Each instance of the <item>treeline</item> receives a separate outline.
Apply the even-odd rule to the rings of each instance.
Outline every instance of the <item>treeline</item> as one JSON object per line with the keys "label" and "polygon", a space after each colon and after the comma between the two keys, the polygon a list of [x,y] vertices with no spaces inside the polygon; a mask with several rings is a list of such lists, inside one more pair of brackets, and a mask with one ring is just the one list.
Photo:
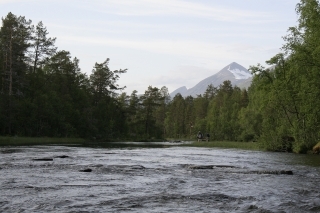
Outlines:
{"label": "treeline", "polygon": [[303,153],[311,149],[319,141],[320,113],[320,6],[317,0],[301,0],[296,9],[298,16],[298,26],[289,28],[288,35],[284,37],[285,43],[282,48],[283,52],[266,61],[271,68],[266,69],[260,65],[249,67],[254,75],[251,86],[246,90],[232,85],[229,80],[216,87],[209,85],[205,93],[196,97],[182,97],[179,93],[171,99],[167,88],[148,87],[144,94],[139,95],[135,90],[131,94],[121,93],[121,88],[117,83],[121,73],[125,73],[127,69],[111,71],[108,66],[109,60],[95,64],[90,77],[80,72],[78,58],[71,58],[69,51],[58,51],[54,44],[56,38],[49,38],[47,30],[40,21],[36,27],[23,17],[18,17],[10,13],[3,19],[0,34],[1,91],[0,100],[0,135],[7,135],[65,137],[82,137],[104,141],[125,139],[136,140],[146,140],[164,138],[194,138],[197,132],[210,133],[212,140],[258,141],[262,148],[275,151],[291,151]]}
{"label": "treeline", "polygon": [[48,37],[48,32],[41,21],[35,27],[31,21],[8,12],[6,17],[2,19],[2,26],[0,32],[0,74],[1,78],[0,85],[0,135],[14,135],[36,137],[44,136],[55,137],[113,138],[123,134],[126,130],[124,125],[125,115],[118,106],[115,92],[122,89],[116,84],[120,74],[125,73],[127,70],[119,70],[111,71],[108,67],[109,59],[101,63],[96,63],[93,68],[92,73],[89,77],[80,72],[78,58],[72,58],[69,52],[64,50],[58,51],[55,45],[55,38]]}
{"label": "treeline", "polygon": [[149,86],[145,93],[139,97],[136,90],[129,96],[124,92],[118,97],[118,101],[121,105],[122,110],[127,113],[126,120],[128,127],[128,134],[132,138],[136,137],[139,138],[144,137],[148,138],[152,137],[157,138],[190,138],[194,139],[198,131],[210,133],[213,139],[218,140],[253,140],[255,135],[242,135],[239,117],[240,110],[248,105],[248,92],[244,89],[242,90],[238,87],[233,87],[230,81],[226,81],[217,88],[210,85],[203,96],[201,95],[195,98],[191,96],[185,98],[178,94],[171,100],[167,88],[163,87],[159,89],[155,87]]}
{"label": "treeline", "polygon": [[[195,124],[196,129],[203,130],[213,133],[214,140],[239,140],[246,141],[255,140],[259,142],[262,148],[275,151],[293,151],[299,153],[304,153],[311,149],[319,141],[320,135],[320,46],[320,6],[318,0],[301,0],[295,8],[298,15],[298,26],[289,28],[288,33],[284,38],[285,43],[282,48],[282,52],[276,55],[266,62],[269,66],[268,70],[260,65],[249,67],[254,75],[252,83],[248,91],[233,87],[227,81],[217,88],[209,88],[203,97],[199,97],[193,100],[190,96],[184,99],[185,124],[189,122],[188,106],[193,104],[194,108],[192,120]],[[182,113],[181,110],[170,110],[178,105],[182,106],[183,100],[177,95],[169,107],[169,121],[173,113]],[[175,131],[177,123],[172,120],[167,124],[174,125],[169,129]]]}
{"label": "treeline", "polygon": [[268,149],[273,150],[277,150],[284,146],[289,150],[296,152],[305,152],[310,149],[319,141],[320,135],[320,86],[319,82],[320,78],[320,8],[318,0],[301,0],[296,7],[297,14],[299,15],[298,26],[289,28],[288,35],[284,37],[285,43],[282,48],[283,53],[277,55],[266,62],[274,68],[266,69],[260,66],[251,67],[252,72],[256,74],[254,78],[250,89],[249,104],[244,111],[251,114],[253,119],[247,123],[254,122],[255,118],[262,118],[260,124],[259,142]]}

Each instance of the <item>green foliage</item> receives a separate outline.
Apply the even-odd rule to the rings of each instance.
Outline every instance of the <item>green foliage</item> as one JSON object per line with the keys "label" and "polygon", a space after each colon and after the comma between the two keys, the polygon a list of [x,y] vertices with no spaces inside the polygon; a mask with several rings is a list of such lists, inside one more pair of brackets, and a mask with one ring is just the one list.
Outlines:
{"label": "green foliage", "polygon": [[33,68],[32,71],[35,72],[40,67],[45,64],[46,61],[55,53],[57,48],[54,45],[56,38],[47,38],[48,33],[46,27],[44,27],[42,22],[39,22],[33,31],[31,47],[34,49],[30,52],[29,59],[30,59],[32,64],[33,64]]}
{"label": "green foliage", "polygon": [[161,106],[165,98],[160,92],[160,90],[156,87],[149,86],[147,91],[146,89],[145,94],[140,97],[141,113],[142,122],[144,125],[144,133],[147,138],[151,137],[152,135],[156,137],[161,137],[162,133],[162,129],[161,127],[156,125],[156,118],[157,110],[162,107]]}
{"label": "green foliage", "polygon": [[16,122],[15,118],[17,114],[17,107],[19,99],[23,94],[24,87],[26,83],[25,75],[25,71],[28,67],[26,54],[29,47],[30,46],[29,41],[31,37],[31,21],[27,21],[24,17],[18,17],[9,12],[6,18],[2,18],[2,24],[0,32],[0,60],[1,64],[0,69],[1,80],[0,84],[1,88],[1,94],[3,102],[1,104],[3,115],[4,122],[2,127],[2,131],[12,134],[14,126]]}
{"label": "green foliage", "polygon": [[172,103],[170,104],[166,122],[166,126],[167,134],[170,136],[174,137],[181,136],[186,134],[185,119],[185,102],[183,97],[179,94],[177,94],[173,99]]}
{"label": "green foliage", "polygon": [[215,96],[210,102],[207,119],[208,130],[207,131],[212,133],[213,138],[216,140],[238,140],[241,133],[239,118],[240,109],[246,105],[246,90],[241,91],[239,87],[232,87],[231,83],[230,81],[226,81],[218,88]]}
{"label": "green foliage", "polygon": [[[298,153],[304,153],[311,149],[319,137],[320,118],[319,103],[320,87],[318,81],[320,78],[319,66],[320,68],[319,52],[320,46],[320,9],[318,1],[314,0],[302,0],[297,6],[297,12],[299,16],[299,26],[289,28],[289,34],[283,38],[287,42],[283,46],[284,53],[278,54],[266,62],[273,67],[269,70],[259,66],[250,68],[256,75],[253,80],[251,97],[248,110],[256,112],[262,117],[261,128],[261,132],[259,136],[259,140],[264,147],[269,150],[292,150]],[[284,138],[293,138],[293,140],[284,140]]]}
{"label": "green foliage", "polygon": [[119,74],[126,73],[127,70],[119,70],[111,71],[108,66],[110,59],[108,58],[102,63],[96,63],[93,70],[92,69],[92,73],[90,76],[90,80],[93,91],[95,98],[95,103],[98,103],[105,96],[111,96],[115,95],[115,91],[124,89],[125,87],[120,88],[117,82],[120,77]]}
{"label": "green foliage", "polygon": [[[11,136],[15,135],[33,137],[79,137],[106,141],[124,138],[149,141],[159,138],[185,138],[194,139],[198,131],[211,134],[211,140],[228,141],[240,141],[241,146],[247,144],[274,151],[293,151],[299,153],[304,153],[312,149],[320,137],[320,83],[320,6],[318,0],[301,0],[296,9],[299,16],[298,26],[289,28],[282,51],[267,61],[268,70],[260,65],[249,67],[254,76],[249,90],[239,88],[226,81],[217,87],[209,85],[205,93],[195,97],[183,97],[178,93],[171,101],[168,89],[149,86],[140,97],[135,90],[129,97],[126,93],[118,94],[124,87],[120,87],[117,83],[122,73],[126,73],[126,69],[113,71],[109,69],[109,59],[95,65],[89,78],[80,71],[78,58],[72,58],[68,51],[56,51],[54,44],[56,39],[48,37],[48,32],[41,22],[35,27],[23,17],[9,13],[2,21],[0,32],[0,90],[0,134]],[[246,141],[258,141],[258,143],[246,143]]]}
{"label": "green foliage", "polygon": [[92,74],[89,78],[80,71],[78,58],[72,58],[69,52],[64,50],[56,52],[54,44],[56,39],[48,37],[48,32],[41,22],[35,27],[23,17],[18,17],[10,13],[2,20],[2,26],[0,30],[0,72],[1,76],[0,107],[0,135],[12,135],[35,137],[71,137],[94,138],[100,140],[108,140],[125,134],[126,128],[124,110],[116,99],[116,91],[122,89],[117,83],[120,74],[125,73],[127,70],[109,70],[108,65],[109,59],[100,64],[96,63]]}

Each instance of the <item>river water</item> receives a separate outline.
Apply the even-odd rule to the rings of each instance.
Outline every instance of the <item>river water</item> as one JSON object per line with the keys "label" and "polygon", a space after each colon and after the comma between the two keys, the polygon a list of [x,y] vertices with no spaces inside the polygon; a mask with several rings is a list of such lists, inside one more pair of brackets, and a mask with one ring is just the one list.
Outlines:
{"label": "river water", "polygon": [[28,147],[0,147],[0,212],[140,212],[261,212],[320,212],[320,155],[300,155],[285,153],[276,153],[230,149],[184,147],[165,143],[154,146],[147,147],[135,144],[123,146],[113,145],[109,147],[36,146]]}

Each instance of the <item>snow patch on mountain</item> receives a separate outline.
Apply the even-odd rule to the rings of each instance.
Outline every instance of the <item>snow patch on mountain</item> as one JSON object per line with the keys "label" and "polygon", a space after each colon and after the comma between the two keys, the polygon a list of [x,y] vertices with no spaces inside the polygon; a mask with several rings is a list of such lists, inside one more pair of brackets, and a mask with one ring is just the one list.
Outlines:
{"label": "snow patch on mountain", "polygon": [[[235,62],[233,62],[228,65],[227,65],[222,69],[218,72],[202,80],[194,86],[189,89],[188,90],[185,86],[177,89],[169,95],[173,98],[176,94],[180,93],[183,97],[191,96],[193,97],[197,97],[197,95],[201,95],[205,93],[207,88],[211,83],[214,87],[218,88],[223,82],[227,80],[231,81],[231,82],[233,86],[237,86],[240,88],[247,88],[250,86],[252,79],[252,75],[246,68]],[[197,72],[197,70],[194,71]]]}
{"label": "snow patch on mountain", "polygon": [[252,74],[246,71],[238,69],[239,68],[231,69],[229,65],[228,71],[230,71],[235,77],[235,79],[247,79],[253,76],[252,75]]}

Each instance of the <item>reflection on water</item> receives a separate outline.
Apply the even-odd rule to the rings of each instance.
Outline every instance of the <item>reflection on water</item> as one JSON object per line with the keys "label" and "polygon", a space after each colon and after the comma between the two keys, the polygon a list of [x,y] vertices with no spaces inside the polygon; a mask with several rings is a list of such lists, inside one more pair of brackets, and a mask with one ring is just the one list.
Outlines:
{"label": "reflection on water", "polygon": [[87,143],[82,145],[83,147],[100,148],[167,148],[175,146],[179,146],[185,144],[190,144],[193,142],[189,141],[172,141],[170,142],[117,142],[97,143],[89,142]]}
{"label": "reflection on water", "polygon": [[192,142],[188,141],[173,141],[171,142],[118,142],[98,143],[94,143],[90,142],[82,145],[83,147],[102,148],[168,148],[174,146],[178,146],[184,144],[189,144]]}
{"label": "reflection on water", "polygon": [[[320,155],[302,155],[226,149],[214,149],[177,146],[182,143],[164,143],[122,143],[94,144],[90,147],[43,146],[25,147],[6,147],[0,148],[0,185],[1,189],[0,204],[0,212],[320,212]],[[292,171],[294,175],[288,175],[277,173],[279,171]],[[52,159],[52,161],[42,161],[38,159]]]}
{"label": "reflection on water", "polygon": [[292,154],[296,156],[293,159],[293,164],[298,164],[312,166],[316,167],[320,167],[320,156],[318,155],[302,155]]}

